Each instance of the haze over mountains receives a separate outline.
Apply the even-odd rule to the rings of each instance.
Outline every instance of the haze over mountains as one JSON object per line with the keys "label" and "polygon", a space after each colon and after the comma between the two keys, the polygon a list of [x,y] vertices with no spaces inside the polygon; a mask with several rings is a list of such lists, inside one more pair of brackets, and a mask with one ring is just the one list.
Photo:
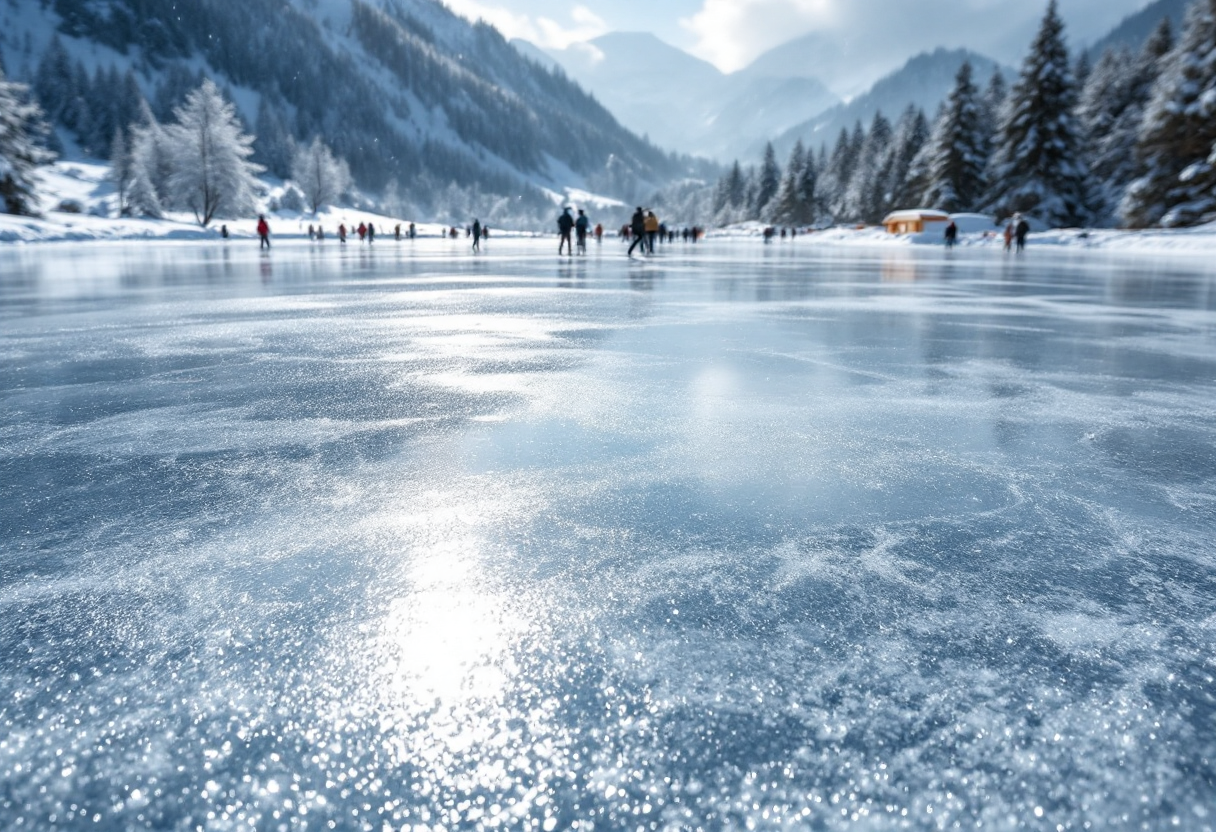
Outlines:
{"label": "haze over mountains", "polygon": [[751,153],[757,137],[778,135],[841,101],[822,82],[808,75],[784,73],[769,75],[766,71],[749,69],[727,75],[708,63],[663,42],[650,33],[613,33],[561,50],[542,51],[522,41],[516,45],[527,54],[550,60],[593,93],[625,126],[664,147],[721,160]]}
{"label": "haze over mountains", "polygon": [[[594,94],[624,125],[667,149],[702,155],[724,163],[736,158],[755,162],[768,140],[785,153],[799,137],[811,147],[833,142],[841,128],[850,129],[857,120],[867,123],[878,110],[894,119],[909,105],[922,107],[930,117],[949,93],[960,65],[969,59],[975,69],[977,83],[984,85],[999,68],[1012,83],[1018,70],[971,50],[942,48],[910,56],[905,64],[866,88],[857,88],[858,78],[873,77],[873,58],[865,58],[854,43],[814,32],[767,51],[745,69],[729,75],[647,33],[614,33],[560,50],[542,50],[527,42],[513,41],[517,48],[537,61],[561,67],[570,77]],[[1164,16],[1179,22],[1190,0],[1156,0],[1124,20],[1090,48],[1096,53],[1114,43],[1138,47]]]}

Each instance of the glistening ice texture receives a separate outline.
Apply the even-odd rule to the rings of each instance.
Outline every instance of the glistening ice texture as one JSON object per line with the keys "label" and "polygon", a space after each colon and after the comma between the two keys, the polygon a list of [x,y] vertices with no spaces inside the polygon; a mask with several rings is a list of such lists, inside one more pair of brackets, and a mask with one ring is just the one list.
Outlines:
{"label": "glistening ice texture", "polygon": [[1216,276],[1202,260],[1161,263],[1045,253],[827,250],[746,242],[669,246],[654,261],[628,263],[615,240],[574,261],[554,258],[555,243],[493,240],[480,258],[460,243],[283,245],[263,259],[250,244],[62,247],[0,251],[0,827],[6,830],[923,829],[1213,829],[1216,817]]}

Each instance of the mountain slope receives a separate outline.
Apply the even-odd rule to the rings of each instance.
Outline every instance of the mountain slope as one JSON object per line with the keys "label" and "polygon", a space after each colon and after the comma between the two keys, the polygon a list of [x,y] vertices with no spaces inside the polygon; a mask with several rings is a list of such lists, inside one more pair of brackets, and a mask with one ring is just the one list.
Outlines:
{"label": "mountain slope", "polygon": [[809,147],[816,148],[824,144],[831,146],[842,129],[850,130],[859,119],[866,127],[875,114],[880,111],[893,120],[910,104],[923,108],[930,118],[952,89],[959,69],[965,61],[971,61],[976,84],[983,87],[999,69],[1009,81],[1013,76],[1013,71],[982,55],[965,50],[938,49],[930,53],[923,53],[912,58],[900,69],[878,81],[869,91],[857,97],[787,131],[774,143],[779,152],[787,152],[799,138]]}
{"label": "mountain slope", "polygon": [[[624,125],[669,149],[726,160],[746,151],[759,140],[775,135],[839,102],[838,98],[814,78],[774,76],[759,72],[723,74],[717,68],[667,44],[652,35],[637,33],[612,33],[585,43],[547,53],[572,77],[595,94]],[[527,54],[536,47],[520,46]]]}
{"label": "mountain slope", "polygon": [[489,25],[468,23],[434,0],[194,0],[165,3],[152,0],[10,0],[4,8],[0,52],[14,74],[33,73],[55,30],[72,56],[88,70],[110,66],[134,70],[147,97],[154,98],[172,78],[194,80],[199,69],[229,88],[245,119],[252,125],[267,111],[298,142],[319,134],[349,161],[358,182],[376,191],[395,178],[418,201],[453,185],[487,194],[541,196],[535,186],[577,186],[626,196],[640,185],[681,173],[673,159],[623,128],[599,103],[562,75],[524,58]]}
{"label": "mountain slope", "polygon": [[1174,25],[1174,32],[1178,32],[1187,8],[1192,0],[1156,0],[1143,9],[1125,18],[1109,33],[1094,43],[1088,51],[1096,59],[1106,49],[1113,46],[1126,46],[1134,50],[1140,49],[1163,18],[1169,18]]}

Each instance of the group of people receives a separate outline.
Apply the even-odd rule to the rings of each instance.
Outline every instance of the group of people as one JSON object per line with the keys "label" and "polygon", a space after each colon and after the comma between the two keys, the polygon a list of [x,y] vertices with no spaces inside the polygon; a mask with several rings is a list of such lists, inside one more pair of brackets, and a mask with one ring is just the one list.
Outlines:
{"label": "group of people", "polygon": [[570,207],[565,207],[557,222],[559,233],[559,256],[564,252],[569,256],[573,256],[576,252],[581,255],[585,255],[587,251],[587,240],[589,235],[594,233],[597,243],[602,243],[603,229],[602,224],[596,224],[593,231],[589,218],[583,209],[578,209],[577,218],[572,215]]}
{"label": "group of people", "polygon": [[[361,242],[374,244],[378,232],[373,222],[360,222],[358,226],[352,226],[348,229],[344,221],[337,226],[337,236],[340,243],[345,244],[350,233],[356,234]],[[307,231],[310,240],[323,243],[326,238],[323,226],[309,224]],[[404,234],[409,239],[415,239],[417,235],[416,224],[411,222]],[[402,224],[398,223],[394,229],[394,238],[399,241],[404,238]],[[261,236],[265,223],[264,218],[259,217],[258,232]],[[266,240],[267,249],[270,243]]]}
{"label": "group of people", "polygon": [[[1004,251],[1009,252],[1016,244],[1016,252],[1024,251],[1030,228],[1029,222],[1019,213],[1015,213],[1005,226],[1003,234],[1004,244]],[[953,247],[957,244],[959,231],[958,225],[952,217],[946,227],[944,233],[945,244],[948,249]],[[986,232],[985,236],[990,236]]]}

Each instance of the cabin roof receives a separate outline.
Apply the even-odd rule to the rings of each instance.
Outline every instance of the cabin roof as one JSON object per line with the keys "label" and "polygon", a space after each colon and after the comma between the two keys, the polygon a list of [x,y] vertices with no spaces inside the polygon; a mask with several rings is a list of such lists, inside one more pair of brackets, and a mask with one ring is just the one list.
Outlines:
{"label": "cabin roof", "polygon": [[884,224],[899,222],[916,221],[948,221],[951,215],[937,209],[908,209],[892,212],[883,220]]}

